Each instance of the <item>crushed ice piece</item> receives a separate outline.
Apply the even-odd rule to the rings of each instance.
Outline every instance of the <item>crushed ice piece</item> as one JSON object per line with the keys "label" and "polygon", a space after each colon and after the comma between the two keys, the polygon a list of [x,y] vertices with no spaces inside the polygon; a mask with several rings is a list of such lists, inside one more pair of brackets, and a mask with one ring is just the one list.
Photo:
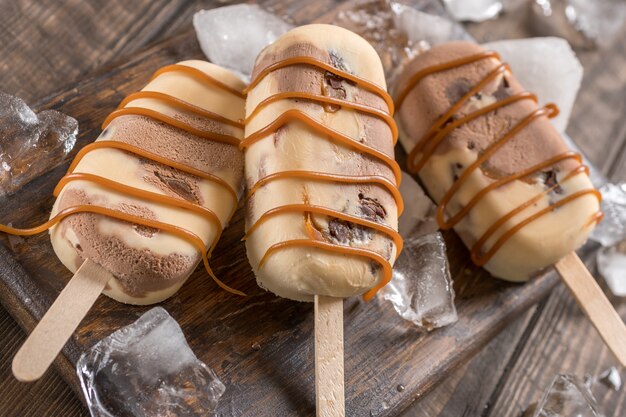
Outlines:
{"label": "crushed ice piece", "polygon": [[538,404],[533,417],[603,417],[599,410],[597,403],[588,387],[576,377],[569,375],[557,375],[543,395],[542,398]]}
{"label": "crushed ice piece", "polygon": [[423,12],[410,6],[394,2],[392,2],[391,7],[394,17],[394,21],[397,27],[406,34],[407,38],[414,43],[423,42],[427,42],[430,46],[454,40],[472,40],[471,36],[459,25],[448,18]]}
{"label": "crushed ice piece", "polygon": [[20,98],[0,92],[0,197],[13,194],[25,184],[42,174],[61,164],[74,147],[78,130],[78,122],[73,118],[53,110],[46,110],[37,114]]}
{"label": "crushed ice piece", "polygon": [[494,18],[502,11],[503,5],[501,1],[497,0],[443,0],[444,5],[453,18],[459,21],[465,21],[480,22]]}
{"label": "crushed ice piece", "polygon": [[583,67],[567,41],[561,38],[553,37],[541,37],[524,39],[496,41],[482,45],[487,49],[494,50],[500,54],[503,61],[509,63],[513,73],[526,90],[536,94],[541,104],[552,103],[557,104],[560,110],[559,115],[551,120],[554,125],[559,132],[564,132],[567,126],[575,100],[582,81],[583,73]]}
{"label": "crushed ice piece", "polygon": [[369,42],[375,48],[381,59],[388,83],[391,83],[396,74],[415,56],[435,44],[455,39],[471,39],[461,26],[450,20],[436,15],[425,13],[409,6],[387,0],[362,0],[354,2],[349,9],[340,11],[331,19],[331,23],[348,29],[358,34]]}
{"label": "crushed ice piece", "polygon": [[162,307],[156,307],[143,314],[136,322],[113,333],[99,342],[81,356],[77,364],[77,371],[92,417],[131,416],[137,417],[160,416],[205,416],[214,411],[219,399],[225,391],[225,387],[209,367],[197,359],[187,343],[179,325]]}
{"label": "crushed ice piece", "polygon": [[403,238],[417,237],[435,232],[439,229],[435,218],[436,206],[432,201],[424,192],[420,186],[411,175],[403,171],[402,174],[402,181],[399,189],[404,202],[404,213],[400,216],[398,225],[399,231]]}
{"label": "crushed ice piece", "polygon": [[597,378],[598,381],[614,391],[619,391],[622,385],[622,381],[620,373],[617,367],[613,366],[601,373]]}
{"label": "crushed ice piece", "polygon": [[568,21],[579,31],[589,39],[601,46],[608,46],[622,28],[626,19],[626,3],[622,0],[566,0],[565,15]]}
{"label": "crushed ice piece", "polygon": [[193,23],[201,49],[210,61],[234,71],[240,75],[244,80],[249,81],[256,58],[263,48],[276,40],[279,36],[294,27],[276,16],[264,10],[257,5],[239,4],[207,10],[202,10],[194,14]]}
{"label": "crushed ice piece", "polygon": [[612,246],[626,239],[626,183],[614,184],[609,183],[599,188],[602,195],[602,201],[600,207],[601,211],[604,213],[604,217],[592,232],[590,238],[606,247]]}
{"label": "crushed ice piece", "polygon": [[599,46],[604,47],[608,46],[615,40],[623,27],[623,23],[626,19],[626,3],[621,0],[534,0],[529,22],[532,26],[531,29],[536,33],[555,35],[564,37],[577,47],[587,49]]}
{"label": "crushed ice piece", "polygon": [[381,296],[386,300],[390,301],[398,314],[403,318],[428,331],[454,323],[458,319],[454,300],[455,296],[446,253],[446,246],[441,234],[438,232],[405,239],[403,251],[394,266],[393,277],[390,283],[381,290]]}
{"label": "crushed ice piece", "polygon": [[626,297],[626,240],[619,244],[606,248],[601,248],[598,252],[596,256],[598,271],[605,281],[613,294],[620,297]]}

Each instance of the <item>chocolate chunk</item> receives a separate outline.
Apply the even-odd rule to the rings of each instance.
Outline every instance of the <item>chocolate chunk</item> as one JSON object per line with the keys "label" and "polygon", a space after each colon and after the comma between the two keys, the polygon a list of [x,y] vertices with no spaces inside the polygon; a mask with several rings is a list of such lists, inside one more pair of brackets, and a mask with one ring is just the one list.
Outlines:
{"label": "chocolate chunk", "polygon": [[344,221],[336,218],[334,218],[329,221],[329,235],[335,240],[341,243],[345,244],[349,242],[351,234],[349,222]]}
{"label": "chocolate chunk", "polygon": [[345,97],[345,91],[342,85],[343,78],[331,72],[327,71],[326,71],[324,76],[326,83],[332,87],[334,89],[342,89]]}
{"label": "chocolate chunk", "polygon": [[474,142],[472,141],[468,141],[467,146],[468,149],[471,150],[475,149],[475,145],[476,146]]}
{"label": "chocolate chunk", "polygon": [[348,244],[352,241],[362,241],[370,235],[365,228],[357,224],[336,218],[330,218],[328,225],[328,236],[330,239],[342,244]]}
{"label": "chocolate chunk", "polygon": [[545,184],[548,188],[552,188],[554,187],[553,191],[558,194],[562,194],[563,193],[563,189],[562,188],[559,184],[557,178],[557,174],[556,170],[553,169],[546,172],[543,172],[544,178],[543,180]]}
{"label": "chocolate chunk", "polygon": [[503,75],[502,80],[497,89],[494,93],[494,97],[498,100],[501,100],[510,96],[514,93],[513,92],[507,79]]}
{"label": "chocolate chunk", "polygon": [[[343,81],[348,81],[339,76],[328,71],[326,71],[324,75],[324,82],[322,85],[322,93],[324,96],[331,97],[339,99],[346,99],[347,94],[345,89],[343,85]],[[326,103],[324,105],[324,110],[327,112],[332,113],[336,112],[342,108],[338,105]]]}
{"label": "chocolate chunk", "polygon": [[366,197],[361,193],[359,195],[359,199],[361,211],[364,217],[372,220],[379,221],[383,220],[386,216],[386,210],[377,200],[372,198]]}
{"label": "chocolate chunk", "polygon": [[468,80],[464,78],[459,78],[452,83],[447,86],[446,91],[446,95],[450,103],[457,103],[465,95],[472,89]]}
{"label": "chocolate chunk", "polygon": [[190,184],[184,180],[179,178],[170,177],[166,176],[159,172],[154,172],[154,175],[165,185],[173,192],[188,201],[198,203],[198,200],[194,193],[194,191]]}

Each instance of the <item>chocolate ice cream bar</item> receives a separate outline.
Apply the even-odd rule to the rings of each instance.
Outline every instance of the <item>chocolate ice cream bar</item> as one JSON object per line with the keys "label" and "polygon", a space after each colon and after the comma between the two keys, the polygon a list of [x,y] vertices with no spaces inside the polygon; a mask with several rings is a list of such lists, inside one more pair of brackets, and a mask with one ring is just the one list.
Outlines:
{"label": "chocolate ice cream bar", "polygon": [[243,168],[243,155],[238,146],[243,136],[244,98],[244,83],[231,73],[215,65],[201,61],[185,61],[159,70],[141,92],[130,95],[105,121],[102,132],[97,141],[83,148],[55,191],[58,195],[50,219],[63,219],[49,231],[55,252],[68,269],[75,272],[85,259],[89,259],[111,272],[115,279],[110,281],[104,293],[118,301],[134,304],[156,303],[174,294],[202,260],[209,272],[208,256],[233,213],[242,190]]}
{"label": "chocolate ice cream bar", "polygon": [[290,31],[264,50],[257,58],[247,96],[245,133],[246,177],[248,191],[246,248],[259,285],[283,297],[311,302],[314,295],[345,297],[365,293],[368,299],[391,278],[391,268],[403,244],[396,228],[402,198],[397,189],[401,172],[393,157],[396,127],[392,117],[393,104],[385,89],[385,78],[379,58],[367,42],[352,32],[331,25],[308,25]]}
{"label": "chocolate ice cream bar", "polygon": [[549,120],[559,112],[552,103],[539,108],[536,95],[524,90],[506,64],[501,62],[498,55],[470,42],[451,42],[436,47],[416,57],[404,70],[394,85],[393,94],[397,109],[396,119],[400,129],[400,141],[409,155],[407,164],[410,171],[417,174],[433,199],[439,204],[437,218],[441,229],[454,228],[471,251],[472,259],[497,277],[513,281],[524,281],[540,270],[551,265],[583,244],[592,228],[600,220],[599,195],[590,182],[587,168],[581,164],[581,157],[568,148]]}

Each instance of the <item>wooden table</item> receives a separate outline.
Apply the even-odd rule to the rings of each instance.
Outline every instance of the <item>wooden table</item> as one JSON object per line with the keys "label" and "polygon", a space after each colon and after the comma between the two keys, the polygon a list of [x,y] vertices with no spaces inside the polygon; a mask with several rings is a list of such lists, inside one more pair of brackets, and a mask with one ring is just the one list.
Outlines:
{"label": "wooden table", "polygon": [[[0,90],[19,95],[30,103],[36,103],[52,93],[119,57],[188,27],[194,11],[225,3],[218,1],[193,2],[160,0],[126,2],[119,0],[83,2],[72,0],[57,2],[50,0],[14,0],[0,4]],[[563,287],[558,287],[547,299],[522,316],[491,343],[472,361],[461,368],[407,411],[404,416],[520,416],[527,405],[538,399],[541,390],[557,372],[596,373],[615,363]],[[592,160],[614,179],[626,179],[626,123],[622,120],[626,110],[626,45],[617,41],[614,46],[602,51],[578,51],[587,71],[569,130]],[[0,310],[0,416],[79,416],[88,414],[79,401],[56,374],[52,373],[35,385],[23,385],[15,381],[10,372],[10,361],[25,336],[4,310]],[[511,13],[497,21],[467,27],[480,40],[530,36],[521,13]],[[624,391],[601,399],[607,416],[626,414],[626,395]],[[615,301],[622,314],[626,318],[626,302]],[[272,10],[279,1],[264,1],[264,6]]]}

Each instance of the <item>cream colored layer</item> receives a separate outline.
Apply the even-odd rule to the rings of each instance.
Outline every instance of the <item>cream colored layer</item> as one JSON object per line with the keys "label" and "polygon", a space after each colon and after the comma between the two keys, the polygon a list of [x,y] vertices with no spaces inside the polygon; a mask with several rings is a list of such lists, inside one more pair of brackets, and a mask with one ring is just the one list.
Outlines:
{"label": "cream colored layer", "polygon": [[[70,182],[61,192],[50,216],[56,216],[58,203],[69,190],[80,190],[96,204],[113,208],[125,205],[145,209],[154,215],[154,220],[178,226],[194,233],[208,246],[227,222],[229,216],[237,203],[225,189],[214,182],[197,178],[196,182],[201,201],[219,217],[222,227],[218,227],[205,217],[190,211],[127,196],[85,181]],[[182,72],[168,72],[160,75],[149,83],[143,90],[163,92],[210,111],[235,120],[243,119],[243,99],[223,90],[209,87]],[[159,194],[167,195],[162,189],[143,180],[145,171],[139,158],[131,154],[116,149],[99,149],[88,153],[80,162],[74,172],[95,174],[129,186]],[[186,240],[167,233],[159,232],[149,236],[137,233],[132,224],[98,216],[98,231],[105,236],[114,236],[129,248],[148,251],[155,256],[166,256],[176,254],[193,259],[198,259],[198,250]],[[65,230],[65,239],[61,232],[61,227],[57,226],[50,230],[52,244],[58,257],[70,271],[75,272],[80,264],[80,256],[76,249],[78,239],[72,230]],[[184,279],[175,281],[169,288],[149,292],[138,298],[128,294],[116,279],[104,293],[119,301],[132,304],[150,304],[164,300],[176,292],[188,277],[189,273]],[[244,83],[229,72],[215,65],[201,61],[185,61],[180,64],[196,68],[237,89],[243,89]],[[181,114],[179,110],[152,98],[131,101],[126,107],[137,106],[152,109],[168,115]],[[225,180],[236,190],[242,189],[236,173],[226,168],[212,173]],[[112,122],[106,132],[97,140],[115,140],[116,123],[125,123],[122,117]],[[243,139],[243,130],[228,126],[228,134]],[[145,149],[151,149],[148,141]]]}
{"label": "cream colored layer", "polygon": [[[364,293],[382,279],[381,270],[376,263],[362,257],[345,255],[313,248],[289,248],[274,252],[260,268],[259,261],[272,245],[288,240],[309,238],[302,213],[288,213],[273,217],[260,225],[246,241],[247,253],[260,286],[282,297],[303,301],[312,301],[315,294],[339,297],[347,297]],[[248,187],[269,174],[289,170],[297,170],[352,175],[382,175],[394,182],[391,170],[350,147],[341,145],[301,122],[291,121],[287,126],[251,145],[246,151],[246,176]],[[362,192],[381,202],[387,213],[384,223],[397,230],[397,208],[393,199],[386,190],[378,186],[357,186],[293,178],[274,181],[260,188],[249,202],[247,220],[248,229],[263,213],[286,204],[309,203],[362,217],[358,204],[358,194]],[[294,45],[309,44],[322,51],[336,51],[349,71],[384,87],[384,76],[379,59],[369,44],[355,34],[340,28],[324,25],[309,25],[292,30],[263,51],[257,62],[266,54],[280,56],[284,50]],[[365,144],[371,141],[360,114],[345,108],[334,113],[326,112],[321,105],[299,100],[282,100],[269,105],[256,115],[246,126],[246,137],[270,124],[286,110],[299,109],[321,123]],[[278,91],[278,81],[274,74],[270,74],[248,94],[246,108],[248,116],[260,102]],[[368,231],[370,238],[349,242],[351,246],[371,249],[395,259],[396,249],[383,234]],[[328,229],[327,217],[314,215],[314,223],[322,229]],[[352,100],[357,88],[343,83],[348,100]],[[389,142],[384,151],[393,158],[393,147],[389,130]]]}

